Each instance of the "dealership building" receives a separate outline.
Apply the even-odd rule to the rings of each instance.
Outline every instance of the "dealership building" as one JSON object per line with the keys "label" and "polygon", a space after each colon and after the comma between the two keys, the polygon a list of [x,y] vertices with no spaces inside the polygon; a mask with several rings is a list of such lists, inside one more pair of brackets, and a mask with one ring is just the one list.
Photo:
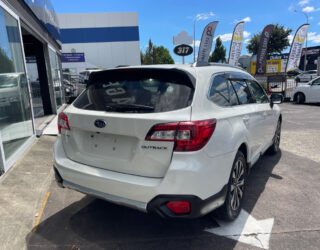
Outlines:
{"label": "dealership building", "polygon": [[76,74],[86,69],[103,68],[110,68],[122,65],[137,65],[141,64],[140,57],[139,31],[138,20],[138,14],[135,12],[125,12],[121,13],[87,13],[65,14],[58,14],[58,18],[60,27],[62,46],[62,67]]}
{"label": "dealership building", "polygon": [[32,144],[36,137],[37,129],[37,125],[47,117],[51,117],[63,109],[65,101],[62,83],[62,75],[60,58],[61,56],[61,48],[60,33],[58,24],[58,20],[50,0],[0,0],[0,175],[7,171],[27,148]]}
{"label": "dealership building", "polygon": [[37,135],[41,134],[44,125],[65,107],[64,79],[65,73],[64,68],[77,74],[86,69],[115,67],[121,65],[140,65],[140,48],[139,39],[138,16],[136,12],[122,13],[62,14],[57,16],[50,0],[0,0],[0,175],[7,171],[23,153],[34,141]]}

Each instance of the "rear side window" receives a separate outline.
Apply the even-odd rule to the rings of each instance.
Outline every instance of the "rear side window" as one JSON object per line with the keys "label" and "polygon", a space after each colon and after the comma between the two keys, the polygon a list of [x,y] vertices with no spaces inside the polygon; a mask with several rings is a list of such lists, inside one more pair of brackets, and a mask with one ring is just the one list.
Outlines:
{"label": "rear side window", "polygon": [[256,82],[254,81],[247,80],[247,83],[251,91],[251,92],[257,103],[269,103],[269,100],[261,86]]}
{"label": "rear side window", "polygon": [[320,78],[319,78],[315,80],[314,80],[312,84],[313,85],[320,85]]}
{"label": "rear side window", "polygon": [[224,77],[220,75],[218,75],[214,77],[212,85],[209,94],[210,100],[214,102],[216,104],[220,106],[230,106],[237,105],[238,103],[237,97],[235,92],[229,80]]}
{"label": "rear side window", "polygon": [[89,81],[88,87],[76,101],[73,106],[83,109],[103,111],[133,113],[142,113],[163,112],[175,110],[184,108],[190,105],[192,101],[194,91],[194,87],[189,76],[185,73],[179,70],[151,69],[118,69],[99,72],[91,74]]}
{"label": "rear side window", "polygon": [[232,84],[237,94],[240,104],[244,104],[255,103],[255,101],[251,94],[251,93],[247,84],[246,81],[242,80],[231,80]]}

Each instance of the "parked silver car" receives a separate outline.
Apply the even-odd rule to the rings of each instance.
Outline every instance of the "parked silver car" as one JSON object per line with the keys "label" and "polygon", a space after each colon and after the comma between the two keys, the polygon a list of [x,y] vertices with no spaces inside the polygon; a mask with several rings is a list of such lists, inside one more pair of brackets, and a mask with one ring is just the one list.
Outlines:
{"label": "parked silver car", "polygon": [[308,82],[317,77],[317,71],[315,70],[308,70],[310,71],[306,71],[300,74],[295,78],[296,82]]}

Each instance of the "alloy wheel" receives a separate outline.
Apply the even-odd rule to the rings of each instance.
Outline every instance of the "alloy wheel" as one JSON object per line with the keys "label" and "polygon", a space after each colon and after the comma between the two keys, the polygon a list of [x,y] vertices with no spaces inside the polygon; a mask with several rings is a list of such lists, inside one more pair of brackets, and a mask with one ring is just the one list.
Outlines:
{"label": "alloy wheel", "polygon": [[278,151],[280,143],[281,128],[281,124],[282,123],[278,122],[276,131],[274,140],[274,144],[276,151]]}
{"label": "alloy wheel", "polygon": [[230,203],[232,210],[237,210],[240,206],[241,201],[243,196],[245,180],[245,167],[243,161],[240,159],[238,159],[233,170],[231,180],[230,194],[231,198]]}

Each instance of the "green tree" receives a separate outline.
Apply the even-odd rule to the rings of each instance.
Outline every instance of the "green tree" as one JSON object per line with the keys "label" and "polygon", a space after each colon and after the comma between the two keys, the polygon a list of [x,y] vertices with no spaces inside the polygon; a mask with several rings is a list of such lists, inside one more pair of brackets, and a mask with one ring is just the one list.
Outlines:
{"label": "green tree", "polygon": [[174,61],[170,54],[169,50],[163,46],[156,46],[152,43],[151,39],[149,39],[149,43],[144,53],[141,50],[140,54],[141,58],[141,63],[146,65],[155,64],[174,64]]}
{"label": "green tree", "polygon": [[223,46],[222,41],[220,37],[219,36],[216,40],[215,48],[211,55],[209,56],[208,61],[211,62],[225,62],[226,60],[226,48]]}
{"label": "green tree", "polygon": [[[289,39],[289,35],[290,35],[292,31],[290,28],[286,29],[283,25],[276,24],[274,28],[268,43],[268,48],[267,53],[270,54],[279,54],[289,46],[290,46]],[[260,31],[259,33],[254,35],[250,40],[247,46],[246,47],[249,53],[256,55],[257,55],[260,41],[261,33]]]}
{"label": "green tree", "polygon": [[14,72],[14,65],[13,63],[2,48],[0,48],[0,73],[9,73]]}

